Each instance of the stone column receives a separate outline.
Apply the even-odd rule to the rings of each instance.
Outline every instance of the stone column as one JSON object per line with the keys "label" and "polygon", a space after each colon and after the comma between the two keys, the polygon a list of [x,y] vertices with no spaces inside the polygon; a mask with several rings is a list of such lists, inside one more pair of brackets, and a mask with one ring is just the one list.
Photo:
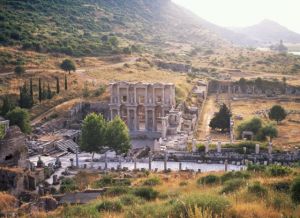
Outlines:
{"label": "stone column", "polygon": [[182,164],[183,163],[179,162],[179,171],[182,171]]}
{"label": "stone column", "polygon": [[78,149],[80,148],[76,147],[76,168],[79,168],[79,164],[78,151]]}
{"label": "stone column", "polygon": [[192,151],[195,152],[197,151],[196,144],[196,139],[192,139]]}
{"label": "stone column", "polygon": [[209,143],[208,139],[205,143],[205,153],[208,153],[209,151]]}
{"label": "stone column", "polygon": [[58,176],[57,175],[53,175],[53,181],[52,185],[57,185],[58,183]]}
{"label": "stone column", "polygon": [[145,130],[148,130],[148,122],[149,124],[148,119],[148,110],[146,106],[145,108]]}
{"label": "stone column", "polygon": [[220,153],[221,153],[221,142],[219,141],[217,145],[217,152]]}
{"label": "stone column", "polygon": [[228,160],[225,160],[225,172],[229,171],[228,170]]}
{"label": "stone column", "polygon": [[120,90],[118,89],[120,89],[118,85],[117,88],[117,103],[120,104]]}
{"label": "stone column", "polygon": [[153,126],[152,131],[156,131],[156,122],[155,113],[155,109],[153,109],[152,112],[153,122]]}
{"label": "stone column", "polygon": [[133,128],[135,132],[137,129],[137,112],[136,107],[134,110],[133,108],[134,116],[134,120],[133,121],[134,127]]}
{"label": "stone column", "polygon": [[167,169],[167,152],[165,152],[164,155],[164,170],[166,173]]}
{"label": "stone column", "polygon": [[269,142],[268,148],[268,152],[270,156],[272,153],[272,142]]}
{"label": "stone column", "polygon": [[162,103],[164,106],[165,102],[165,88],[163,84],[162,93]]}
{"label": "stone column", "polygon": [[256,154],[259,154],[260,150],[260,145],[258,144],[256,144],[255,151]]}
{"label": "stone column", "polygon": [[152,153],[150,150],[149,155],[149,171],[153,170],[152,169]]}
{"label": "stone column", "polygon": [[108,169],[107,156],[107,152],[105,152],[105,165],[104,169],[107,170]]}
{"label": "stone column", "polygon": [[137,102],[137,97],[136,99],[137,96],[136,91],[136,87],[134,87],[134,104],[138,103]]}
{"label": "stone column", "polygon": [[137,170],[137,160],[135,156],[134,159],[134,170]]}
{"label": "stone column", "polygon": [[127,96],[126,103],[129,103],[130,102],[129,95],[129,87],[127,87]]}

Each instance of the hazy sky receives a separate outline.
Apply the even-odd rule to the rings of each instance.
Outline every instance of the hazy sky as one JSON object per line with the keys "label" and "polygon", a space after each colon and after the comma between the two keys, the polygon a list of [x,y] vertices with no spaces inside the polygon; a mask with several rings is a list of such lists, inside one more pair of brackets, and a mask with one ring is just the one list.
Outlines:
{"label": "hazy sky", "polygon": [[300,33],[300,0],[171,0],[174,2],[192,11],[200,17],[218,25],[230,27],[240,27],[252,25],[256,24],[264,19],[268,19],[273,20],[290,29],[299,33]]}

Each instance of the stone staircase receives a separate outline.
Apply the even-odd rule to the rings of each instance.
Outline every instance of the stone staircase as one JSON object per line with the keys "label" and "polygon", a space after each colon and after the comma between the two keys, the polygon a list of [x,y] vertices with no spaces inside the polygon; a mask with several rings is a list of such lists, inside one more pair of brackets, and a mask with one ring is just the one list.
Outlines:
{"label": "stone staircase", "polygon": [[80,148],[79,147],[73,140],[60,140],[56,142],[55,143],[56,148],[64,152],[69,152],[76,153],[76,150]]}

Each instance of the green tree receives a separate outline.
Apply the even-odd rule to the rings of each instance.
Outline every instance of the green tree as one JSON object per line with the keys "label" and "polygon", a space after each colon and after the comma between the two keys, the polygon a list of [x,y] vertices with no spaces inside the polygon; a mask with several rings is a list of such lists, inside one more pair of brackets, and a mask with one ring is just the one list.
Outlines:
{"label": "green tree", "polygon": [[26,134],[31,132],[30,120],[30,116],[27,110],[18,107],[14,109],[7,113],[7,118],[10,122],[10,125],[16,125],[20,128],[23,133],[27,133]]}
{"label": "green tree", "polygon": [[43,98],[42,95],[43,94],[42,91],[42,87],[41,78],[39,78],[39,100],[40,104]]}
{"label": "green tree", "polygon": [[286,118],[287,114],[285,110],[282,106],[278,105],[274,105],[271,109],[269,113],[269,117],[271,120],[275,120],[278,123]]}
{"label": "green tree", "polygon": [[295,178],[292,184],[291,189],[291,197],[294,203],[299,204],[300,202],[300,176],[299,176]]}
{"label": "green tree", "polygon": [[247,80],[244,78],[240,78],[240,81],[239,79],[238,83],[242,91],[245,92],[246,90],[247,84]]}
{"label": "green tree", "polygon": [[17,65],[14,71],[16,73],[14,74],[21,75],[25,73],[25,69],[22,65],[18,65],[18,67]]}
{"label": "green tree", "polygon": [[14,105],[12,104],[10,99],[8,95],[5,95],[4,97],[2,106],[1,111],[1,115],[4,116],[11,110],[13,109]]}
{"label": "green tree", "polygon": [[65,75],[65,82],[64,80],[65,86],[65,90],[68,90],[68,86],[67,75]]}
{"label": "green tree", "polygon": [[47,95],[47,99],[51,99],[53,97],[52,92],[50,86],[50,85],[48,82],[47,89],[47,93],[46,91]]}
{"label": "green tree", "polygon": [[34,97],[33,96],[33,81],[31,77],[30,79],[30,96]]}
{"label": "green tree", "polygon": [[253,118],[249,121],[244,122],[239,125],[238,128],[239,135],[241,136],[242,132],[245,131],[250,131],[254,133],[256,135],[261,130],[262,126],[262,122],[260,118],[256,117]]}
{"label": "green tree", "polygon": [[56,77],[56,93],[59,94],[60,92],[60,88],[59,77]]}
{"label": "green tree", "polygon": [[71,71],[76,71],[76,67],[75,63],[71,60],[70,59],[66,59],[61,63],[60,67],[61,69],[67,72],[69,72],[70,75]]}
{"label": "green tree", "polygon": [[119,39],[118,41],[117,37],[114,36],[109,38],[109,42],[113,47],[117,48],[119,44]]}
{"label": "green tree", "polygon": [[30,95],[30,91],[28,90],[26,82],[25,82],[23,86],[21,87],[20,88],[20,93],[19,106],[22,108],[30,109],[33,105],[33,96]]}
{"label": "green tree", "polygon": [[113,120],[108,123],[107,128],[106,135],[107,141],[107,145],[118,154],[122,154],[127,153],[130,148],[131,148],[131,144],[130,140],[129,131],[126,125],[122,119],[118,116],[116,116]]}
{"label": "green tree", "polygon": [[81,130],[82,131],[80,148],[84,151],[93,153],[93,157],[95,153],[100,152],[102,151],[106,144],[106,122],[102,115],[98,115],[94,113],[91,113],[85,117]]}
{"label": "green tree", "polygon": [[270,141],[271,140],[276,137],[278,136],[278,131],[275,125],[271,123],[269,124],[268,124],[261,129],[259,135],[259,140],[264,140],[267,138],[265,137],[270,137]]}
{"label": "green tree", "polygon": [[219,112],[215,113],[215,114],[211,121],[210,122],[209,126],[213,129],[221,129],[222,132],[227,131],[229,131],[230,127],[230,121],[231,113],[227,106],[224,103],[220,108]]}

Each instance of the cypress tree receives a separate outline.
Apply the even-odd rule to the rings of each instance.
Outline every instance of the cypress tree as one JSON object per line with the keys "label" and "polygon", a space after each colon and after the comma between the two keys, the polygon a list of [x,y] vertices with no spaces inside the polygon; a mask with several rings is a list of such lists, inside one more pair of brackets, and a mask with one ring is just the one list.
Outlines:
{"label": "cypress tree", "polygon": [[33,96],[33,82],[31,77],[30,80],[30,95]]}
{"label": "cypress tree", "polygon": [[51,99],[52,98],[52,94],[51,89],[49,84],[48,82],[47,93],[47,99]]}
{"label": "cypress tree", "polygon": [[24,83],[23,87],[20,87],[20,95],[19,104],[21,108],[23,108],[30,109],[33,105],[33,100],[31,94],[30,96],[30,92],[27,87],[27,83],[25,81],[25,85]]}
{"label": "cypress tree", "polygon": [[42,91],[41,78],[39,78],[39,100],[41,104],[42,98]]}
{"label": "cypress tree", "polygon": [[65,90],[68,90],[68,84],[67,79],[67,75],[65,75]]}
{"label": "cypress tree", "polygon": [[60,88],[59,77],[56,77],[56,93],[59,94],[60,92]]}
{"label": "cypress tree", "polygon": [[1,110],[1,115],[5,116],[12,108],[13,110],[13,106],[8,95],[5,95],[3,100],[3,104]]}

